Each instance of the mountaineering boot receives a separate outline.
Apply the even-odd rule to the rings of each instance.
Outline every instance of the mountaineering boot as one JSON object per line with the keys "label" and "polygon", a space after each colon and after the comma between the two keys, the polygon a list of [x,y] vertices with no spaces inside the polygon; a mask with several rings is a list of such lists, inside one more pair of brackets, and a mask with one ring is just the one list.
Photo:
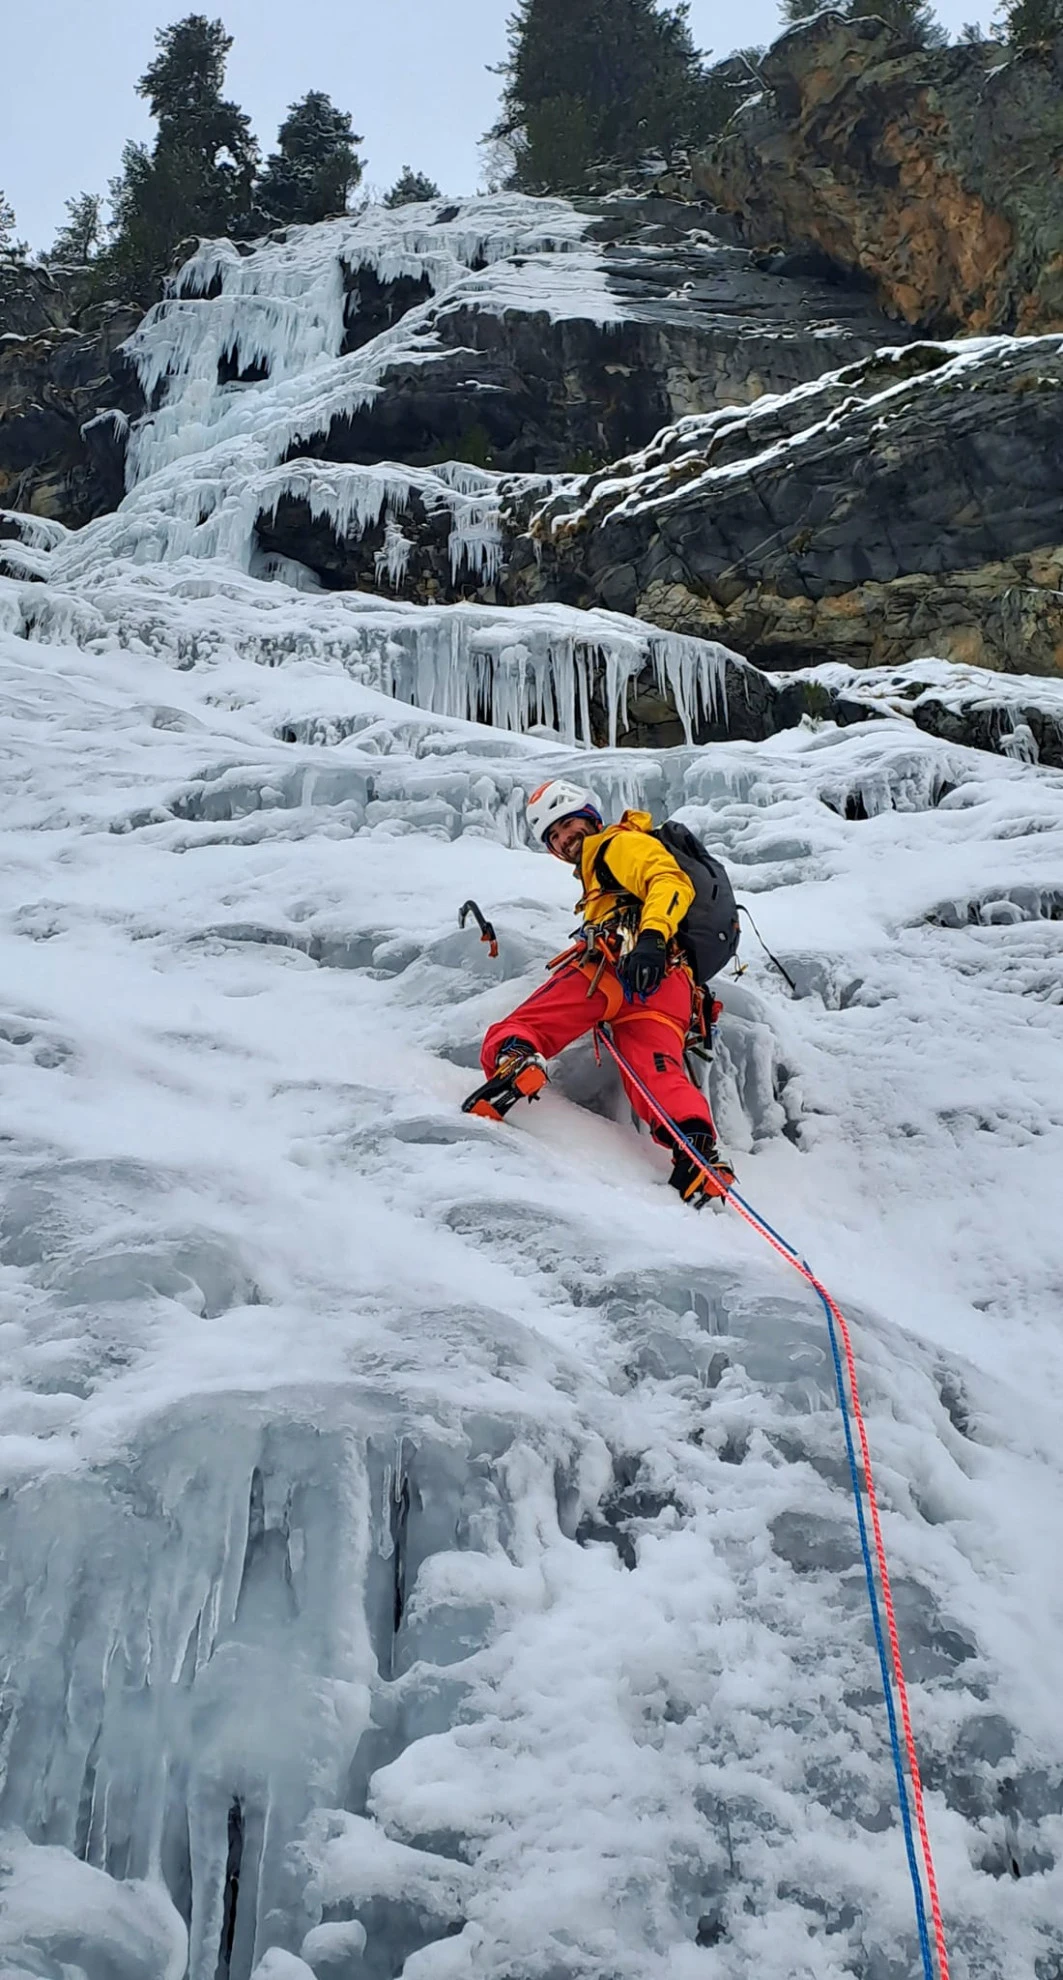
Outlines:
{"label": "mountaineering boot", "polygon": [[545,1060],[524,1040],[512,1038],[502,1042],[494,1074],[464,1101],[462,1112],[501,1122],[521,1098],[531,1100],[537,1098],[548,1078]]}
{"label": "mountaineering boot", "polygon": [[685,1139],[702,1159],[697,1162],[684,1146],[675,1146],[670,1184],[688,1203],[699,1209],[712,1200],[721,1207],[729,1188],[737,1180],[730,1159],[719,1149],[713,1133],[700,1121],[678,1124]]}

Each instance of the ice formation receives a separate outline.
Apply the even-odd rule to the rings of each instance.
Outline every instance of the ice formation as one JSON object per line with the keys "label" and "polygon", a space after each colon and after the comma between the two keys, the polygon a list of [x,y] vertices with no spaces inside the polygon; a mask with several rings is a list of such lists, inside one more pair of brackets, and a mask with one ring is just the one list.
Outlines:
{"label": "ice formation", "polygon": [[[513,197],[369,212],[264,243],[246,255],[227,242],[206,243],[176,277],[175,295],[154,308],[127,347],[149,401],[162,401],[132,436],[129,465],[133,490],[176,464],[181,472],[165,486],[170,499],[186,480],[190,455],[199,458],[185,513],[193,520],[197,502],[232,505],[239,477],[245,545],[256,514],[254,474],[283,462],[293,448],[374,400],[385,371],[398,362],[431,366],[439,351],[434,328],[441,310],[516,305],[608,324],[619,312],[605,280],[601,252],[583,241],[591,221],[566,202]],[[342,356],[352,277],[365,268],[384,284],[410,278],[424,283],[434,296],[355,352]],[[241,550],[238,530],[228,541],[208,540],[206,554]],[[249,383],[220,383],[226,365],[254,376]],[[134,515],[145,503],[127,504]]]}
{"label": "ice formation", "polygon": [[[721,652],[604,614],[406,606],[252,575],[241,539],[196,519],[249,513],[254,479],[291,470],[235,421],[203,367],[198,448],[145,472],[118,515],[77,535],[28,524],[25,575],[0,579],[6,794],[0,826],[0,1962],[5,1980],[758,1980],[907,1980],[919,1967],[827,1347],[817,1307],[739,1224],[687,1216],[589,1048],[566,1056],[543,1103],[506,1132],[461,1116],[482,1030],[535,985],[573,927],[573,877],[526,843],[524,798],[547,773],[568,771],[603,802],[681,814],[719,849],[797,996],[750,943],[746,976],[728,981],[712,1091],[747,1192],[827,1278],[854,1322],[955,1973],[971,1980],[1050,1980],[1063,1969],[1063,1731],[1058,1710],[1060,1410],[1063,774],[923,736],[903,711],[915,669],[863,681],[882,719],[703,749],[586,751],[591,667],[604,671],[614,735],[634,676],[655,666],[685,707],[719,689]],[[396,568],[410,473],[384,468],[333,486],[389,524]],[[298,391],[328,368],[327,241],[313,234],[316,365],[233,397]],[[455,919],[470,894],[489,907],[502,939],[498,962]],[[495,239],[512,239],[513,206],[452,222]],[[435,472],[440,492],[477,502],[477,477]],[[546,214],[574,258],[579,226]]]}
{"label": "ice formation", "polygon": [[[327,517],[338,537],[364,536],[369,528],[385,519],[387,528],[398,533],[415,496],[427,514],[442,510],[448,514],[451,574],[455,581],[465,573],[473,582],[491,584],[500,572],[502,554],[501,509],[503,478],[459,463],[443,463],[438,469],[344,466],[323,469],[319,463],[292,463],[262,478],[256,489],[256,515],[274,515],[283,497],[305,500],[312,518]],[[405,570],[385,567],[394,588],[398,588]]]}
{"label": "ice formation", "polygon": [[[591,741],[593,695],[601,692],[610,743],[626,725],[630,685],[648,668],[659,690],[671,694],[689,740],[702,714],[726,718],[726,672],[743,664],[717,643],[668,634],[617,613],[573,611],[555,604],[511,609],[473,605],[427,608],[402,604],[364,593],[309,594],[281,581],[266,583],[187,558],[161,568],[90,560],[85,544],[75,537],[68,553],[55,555],[50,568],[59,574],[47,585],[10,586],[0,596],[0,621],[36,640],[70,639],[89,646],[106,639],[135,650],[175,656],[180,664],[203,663],[233,651],[272,666],[314,651],[334,655],[354,678],[435,714],[478,720],[521,733],[540,726],[569,743]],[[401,529],[394,525],[387,556],[403,557]]]}
{"label": "ice formation", "polygon": [[[340,536],[384,525],[377,580],[400,584],[410,550],[403,524],[412,501],[448,516],[452,575],[489,584],[498,573],[503,479],[459,462],[422,470],[388,463],[362,467],[287,458],[292,447],[373,398],[384,370],[396,361],[432,363],[434,312],[446,307],[505,306],[522,283],[537,282],[536,305],[609,322],[616,307],[605,285],[599,252],[583,241],[590,221],[566,202],[513,197],[369,213],[267,242],[248,255],[226,242],[206,244],[179,273],[173,297],[151,312],[127,347],[155,409],[132,432],[129,491],[118,512],[73,535],[43,533],[18,552],[26,577],[49,577],[48,601],[29,600],[28,613],[50,638],[64,615],[70,628],[83,624],[86,603],[124,624],[123,638],[142,639],[147,594],[155,623],[168,619],[167,578],[176,601],[216,581],[219,566],[308,584],[310,574],[263,568],[254,523],[287,496],[305,500],[313,517],[326,516]],[[421,616],[351,594],[301,604],[292,621],[302,644],[319,637],[332,651],[346,641],[355,674],[436,713],[486,719],[503,728],[549,727],[566,740],[591,740],[590,702],[597,679],[603,684],[608,734],[615,741],[632,681],[648,666],[657,685],[673,694],[688,738],[703,711],[725,714],[724,649],[605,613],[581,614],[548,607],[521,614],[466,606]],[[366,267],[380,280],[423,279],[438,295],[349,356],[342,356],[349,274]],[[286,615],[255,586],[244,590],[249,624]],[[220,383],[225,356],[266,375],[248,384]],[[233,644],[247,651],[247,628],[233,626]],[[189,560],[206,565],[196,586]]]}

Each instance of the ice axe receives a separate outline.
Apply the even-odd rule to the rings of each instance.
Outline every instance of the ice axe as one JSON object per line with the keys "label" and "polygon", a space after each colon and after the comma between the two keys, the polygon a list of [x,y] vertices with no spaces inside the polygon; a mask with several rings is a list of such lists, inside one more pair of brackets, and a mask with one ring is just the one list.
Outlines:
{"label": "ice axe", "polygon": [[491,958],[496,959],[499,955],[499,944],[496,932],[491,922],[487,920],[476,902],[470,899],[461,908],[459,914],[459,927],[464,929],[470,916],[474,918],[479,928],[482,942],[488,945]]}

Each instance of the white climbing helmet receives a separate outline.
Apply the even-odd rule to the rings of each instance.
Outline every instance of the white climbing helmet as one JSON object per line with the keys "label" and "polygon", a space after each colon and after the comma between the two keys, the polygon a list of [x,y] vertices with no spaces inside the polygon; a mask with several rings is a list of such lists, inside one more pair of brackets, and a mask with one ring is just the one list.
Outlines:
{"label": "white climbing helmet", "polygon": [[590,792],[564,779],[558,779],[547,782],[534,791],[528,801],[526,814],[529,829],[535,838],[545,845],[550,829],[563,819],[577,815],[586,815],[600,826],[603,820],[597,801]]}

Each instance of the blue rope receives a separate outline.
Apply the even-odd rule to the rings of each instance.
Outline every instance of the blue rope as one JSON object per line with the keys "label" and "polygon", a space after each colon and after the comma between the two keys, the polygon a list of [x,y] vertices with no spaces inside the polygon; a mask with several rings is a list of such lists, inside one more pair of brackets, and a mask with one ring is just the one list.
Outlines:
{"label": "blue rope", "polygon": [[847,1452],[883,1691],[889,1725],[889,1732],[908,1864],[913,1888],[921,1953],[925,1980],[934,1980],[934,1965],[914,1836],[902,1747],[898,1726],[889,1665],[865,1515],[858,1463],[853,1436],[841,1354],[835,1322],[827,1300],[817,1287],[816,1291],[826,1314]]}
{"label": "blue rope", "polygon": [[[816,1282],[808,1262],[732,1186],[728,1192],[764,1232],[768,1232],[807,1274],[826,1314],[872,1620],[888,1722],[890,1743],[906,1852],[914,1896],[924,1980],[935,1980],[934,1964],[912,1822],[910,1802],[889,1663],[864,1506],[860,1470],[854,1440],[841,1351],[831,1306]],[[607,1040],[613,1056],[631,1083],[657,1110],[674,1139],[700,1165],[703,1159],[666,1113],[614,1044]]]}

